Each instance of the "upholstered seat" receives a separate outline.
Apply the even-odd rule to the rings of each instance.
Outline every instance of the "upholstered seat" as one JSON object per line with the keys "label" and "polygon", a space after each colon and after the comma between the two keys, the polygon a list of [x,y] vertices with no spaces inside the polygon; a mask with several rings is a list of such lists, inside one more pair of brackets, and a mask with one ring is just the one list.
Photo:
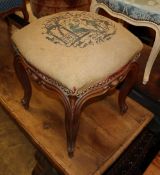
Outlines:
{"label": "upholstered seat", "polygon": [[[139,53],[142,48],[141,42],[134,36],[120,25],[110,20],[92,13],[76,12],[68,12],[44,17],[22,29],[13,35],[13,40],[22,55],[25,57],[26,61],[50,77],[60,82],[70,90],[77,90],[85,86],[104,79],[113,74],[135,57]],[[82,20],[83,20],[79,26],[78,23]],[[64,37],[62,32],[66,35]]]}
{"label": "upholstered seat", "polygon": [[60,95],[65,107],[66,123],[66,129],[69,155],[72,155],[78,130],[80,112],[82,106],[88,99],[105,93],[110,89],[114,87],[126,77],[127,73],[131,71],[130,83],[120,96],[119,101],[121,112],[126,112],[127,108],[124,102],[127,94],[134,82],[137,74],[137,69],[134,63],[142,48],[142,42],[121,25],[105,17],[89,12],[72,11],[74,12],[64,12],[44,17],[27,26],[14,34],[12,37],[13,42],[17,51],[14,64],[16,72],[24,88],[25,92],[22,102],[25,107],[28,108],[31,95],[31,88],[25,70],[32,75],[40,84],[56,91]]}

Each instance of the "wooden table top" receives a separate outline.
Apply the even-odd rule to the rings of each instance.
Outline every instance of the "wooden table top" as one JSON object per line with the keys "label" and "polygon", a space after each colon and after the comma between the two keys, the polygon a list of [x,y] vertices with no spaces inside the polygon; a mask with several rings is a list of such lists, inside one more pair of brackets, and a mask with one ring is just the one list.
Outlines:
{"label": "wooden table top", "polygon": [[147,110],[132,100],[128,98],[127,101],[129,108],[128,112],[122,116],[119,113],[117,102],[117,92],[110,96],[105,97],[87,105],[82,111],[80,125],[74,157],[70,159],[67,154],[66,143],[66,139],[64,125],[64,108],[56,97],[54,93],[48,92],[46,94],[41,90],[36,87],[36,85],[33,86],[33,95],[31,100],[30,109],[27,111],[21,106],[20,101],[23,92],[14,72],[12,65],[5,64],[1,64],[0,79],[0,102],[9,112],[18,125],[25,131],[34,144],[40,148],[50,160],[52,164],[57,166],[64,174],[71,175],[99,175],[103,173],[120,155],[128,146],[131,142],[149,122],[152,118],[152,114]]}

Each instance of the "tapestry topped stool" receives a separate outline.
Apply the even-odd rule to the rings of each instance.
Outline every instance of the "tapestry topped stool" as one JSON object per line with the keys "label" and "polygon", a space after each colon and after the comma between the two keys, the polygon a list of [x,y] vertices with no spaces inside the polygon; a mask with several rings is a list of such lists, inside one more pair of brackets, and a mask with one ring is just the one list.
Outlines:
{"label": "tapestry topped stool", "polygon": [[23,106],[28,109],[32,91],[28,75],[31,75],[41,86],[57,92],[65,107],[65,124],[67,139],[67,143],[68,153],[70,157],[73,156],[74,149],[80,121],[80,115],[83,104],[91,98],[105,94],[115,87],[126,78],[126,80],[119,94],[119,100],[120,112],[123,113],[127,111],[127,106],[125,102],[126,96],[136,80],[138,71],[138,66],[136,62],[142,48],[142,43],[132,34],[122,26],[115,22],[107,18],[91,12],[69,11],[71,12],[63,12],[41,18],[20,30],[13,35],[12,38],[16,52],[14,63],[16,73],[24,89],[24,96],[22,100]]}

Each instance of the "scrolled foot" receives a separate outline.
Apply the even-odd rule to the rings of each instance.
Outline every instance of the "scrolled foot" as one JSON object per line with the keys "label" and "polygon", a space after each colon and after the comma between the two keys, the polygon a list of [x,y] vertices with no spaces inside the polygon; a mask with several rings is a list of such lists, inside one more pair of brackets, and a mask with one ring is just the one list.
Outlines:
{"label": "scrolled foot", "polygon": [[23,98],[21,101],[21,103],[26,110],[30,109],[29,108],[29,102],[25,99]]}
{"label": "scrolled foot", "polygon": [[136,62],[132,62],[134,63],[131,63],[129,72],[128,73],[120,90],[119,97],[118,96],[118,101],[120,109],[120,113],[123,114],[127,111],[128,107],[126,104],[126,98],[129,92],[135,83],[137,79],[138,75],[138,64]]}
{"label": "scrolled foot", "polygon": [[21,104],[25,107],[23,108],[28,109],[29,107],[29,103],[31,98],[32,92],[32,90],[29,78],[24,66],[23,65],[21,61],[21,59],[24,59],[21,56],[16,53],[14,59],[14,66],[16,74],[18,79],[21,84],[24,91],[24,95],[21,101]]}
{"label": "scrolled foot", "polygon": [[128,105],[126,104],[122,104],[124,105],[120,107],[120,114],[122,115],[126,113],[128,109]]}
{"label": "scrolled foot", "polygon": [[73,139],[70,141],[68,141],[67,145],[67,149],[68,155],[71,159],[74,155],[75,145],[75,144]]}
{"label": "scrolled foot", "polygon": [[72,150],[68,150],[68,155],[71,159],[74,155],[74,151]]}
{"label": "scrolled foot", "polygon": [[[83,103],[82,103],[81,99],[79,99],[75,96],[69,96],[67,105],[65,107],[65,124],[67,140],[67,149],[68,155],[71,159],[74,155],[75,148],[76,142],[76,140],[78,132],[79,126],[80,114]],[[77,101],[78,99],[78,103]]]}

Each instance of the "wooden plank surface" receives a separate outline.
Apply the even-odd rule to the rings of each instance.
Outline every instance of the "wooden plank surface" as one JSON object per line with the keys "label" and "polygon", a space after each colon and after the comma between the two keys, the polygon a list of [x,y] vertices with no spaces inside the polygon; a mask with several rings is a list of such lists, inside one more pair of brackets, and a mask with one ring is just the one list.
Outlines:
{"label": "wooden plank surface", "polygon": [[11,119],[10,119],[8,114],[3,110],[1,106],[0,107],[0,175],[31,175],[36,162],[34,159],[34,155],[36,150],[34,148],[28,140],[20,130]]}
{"label": "wooden plank surface", "polygon": [[160,151],[153,160],[146,170],[143,175],[159,175],[160,173]]}
{"label": "wooden plank surface", "polygon": [[127,147],[131,142],[149,122],[153,115],[147,110],[128,98],[127,101],[129,108],[128,112],[124,116],[120,116],[117,104],[117,91],[115,94],[86,105],[82,112],[81,117],[79,133],[78,136],[74,158],[70,159],[67,154],[66,145],[66,139],[64,125],[64,108],[53,92],[48,92],[44,94],[45,91],[38,89],[36,85],[33,86],[33,95],[31,100],[30,109],[27,111],[21,106],[20,101],[23,91],[16,77],[11,62],[13,60],[5,60],[1,63],[0,72],[0,99],[1,103],[10,113],[13,119],[15,119],[18,124],[30,137],[35,144],[48,156],[52,163],[60,168],[66,175],[99,175],[103,173],[119,156]]}

